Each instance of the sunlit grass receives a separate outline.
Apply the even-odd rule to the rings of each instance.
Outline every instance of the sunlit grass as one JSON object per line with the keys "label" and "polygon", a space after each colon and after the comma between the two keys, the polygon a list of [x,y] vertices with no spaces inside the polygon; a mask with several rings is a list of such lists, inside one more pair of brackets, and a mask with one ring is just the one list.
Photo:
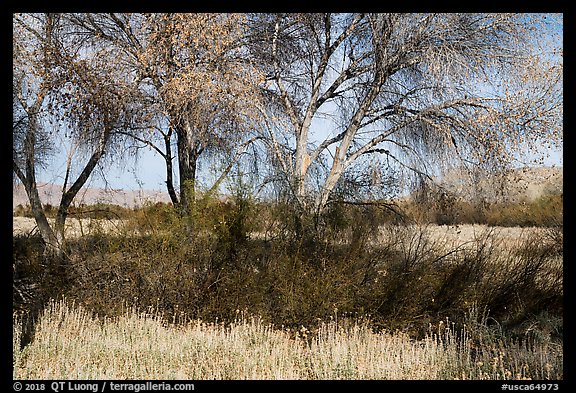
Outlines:
{"label": "sunlit grass", "polygon": [[481,350],[472,351],[473,345],[465,331],[458,332],[448,323],[430,329],[428,336],[421,340],[414,340],[404,333],[375,333],[362,321],[327,321],[312,333],[304,326],[296,331],[263,323],[260,318],[239,311],[237,320],[233,324],[207,323],[198,320],[166,321],[156,312],[142,313],[130,308],[119,318],[96,318],[81,307],[63,301],[50,303],[38,324],[35,341],[19,352],[19,318],[15,319],[13,327],[13,378],[18,379],[312,379],[562,379],[563,349],[543,345],[530,347],[516,343],[492,343]]}

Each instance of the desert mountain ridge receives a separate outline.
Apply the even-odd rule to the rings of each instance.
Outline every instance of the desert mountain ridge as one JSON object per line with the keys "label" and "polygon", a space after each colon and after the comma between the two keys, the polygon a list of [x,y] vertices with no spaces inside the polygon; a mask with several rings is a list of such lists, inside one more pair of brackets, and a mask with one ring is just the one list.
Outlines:
{"label": "desert mountain ridge", "polygon": [[[105,188],[83,188],[76,197],[73,204],[77,206],[81,204],[91,205],[97,203],[112,204],[124,207],[132,208],[143,205],[148,202],[171,202],[167,192],[156,190],[129,190]],[[55,207],[59,205],[62,192],[62,185],[50,183],[38,183],[38,189],[40,194],[40,198],[43,204],[49,204]],[[29,204],[28,198],[22,184],[15,184],[13,187],[13,210],[19,205],[25,206]]]}
{"label": "desert mountain ridge", "polygon": [[[510,201],[527,200],[533,200],[548,192],[563,192],[563,167],[529,167],[511,170],[504,175],[504,181]],[[131,190],[104,188],[83,188],[75,198],[74,205],[84,204],[89,205],[98,203],[113,204],[124,207],[133,208],[151,202],[158,202],[169,203],[170,199],[167,192],[158,190]],[[456,171],[452,173],[441,181],[445,187],[465,198],[473,196],[466,194],[471,192],[470,181]],[[60,201],[62,190],[62,185],[50,183],[37,183],[42,203],[58,206]],[[30,204],[22,184],[14,184],[13,189],[13,210],[19,205],[25,206]],[[496,183],[497,179],[483,178],[480,182],[483,189],[489,189],[491,185]],[[502,178],[499,178],[498,182],[502,182]]]}
{"label": "desert mountain ridge", "polygon": [[436,181],[452,193],[465,199],[473,199],[479,191],[487,201],[492,202],[505,201],[510,202],[533,201],[546,194],[561,194],[563,190],[563,167],[523,167],[510,169],[499,173],[478,175],[475,177],[466,171],[457,169],[445,174],[444,178]]}

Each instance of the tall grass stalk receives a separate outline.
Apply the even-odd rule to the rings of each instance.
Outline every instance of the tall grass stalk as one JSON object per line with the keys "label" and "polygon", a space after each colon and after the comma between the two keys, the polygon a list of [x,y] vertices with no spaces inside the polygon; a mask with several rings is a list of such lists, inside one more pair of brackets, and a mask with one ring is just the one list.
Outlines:
{"label": "tall grass stalk", "polygon": [[239,311],[235,322],[228,325],[174,317],[170,322],[154,311],[145,312],[129,309],[118,318],[97,318],[81,307],[65,301],[51,301],[38,324],[35,341],[23,350],[19,351],[19,319],[15,317],[13,327],[13,379],[294,379],[562,379],[563,359],[561,349],[507,342],[493,343],[483,348],[475,348],[466,331],[457,331],[448,321],[433,328],[423,340],[414,340],[404,333],[374,333],[364,321],[331,321],[324,323],[313,333],[303,326],[296,331],[263,323],[260,318]]}

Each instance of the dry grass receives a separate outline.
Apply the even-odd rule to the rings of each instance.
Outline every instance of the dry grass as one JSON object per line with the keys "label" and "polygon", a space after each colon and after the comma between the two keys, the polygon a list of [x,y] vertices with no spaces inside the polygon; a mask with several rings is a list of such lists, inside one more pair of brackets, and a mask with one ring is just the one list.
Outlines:
{"label": "dry grass", "polygon": [[527,347],[513,343],[488,346],[482,351],[471,351],[473,345],[465,332],[457,332],[445,323],[435,327],[425,339],[416,341],[401,333],[374,333],[361,321],[332,321],[325,323],[314,333],[302,327],[296,332],[274,327],[241,312],[236,322],[227,326],[199,321],[165,321],[157,313],[141,313],[129,308],[122,317],[98,319],[82,308],[65,302],[51,302],[38,325],[35,341],[21,352],[19,348],[19,320],[13,324],[13,379],[333,379],[562,379],[563,358],[561,349],[541,346]]}
{"label": "dry grass", "polygon": [[[472,242],[490,230],[494,231],[507,244],[514,246],[528,235],[546,232],[546,228],[534,227],[489,227],[485,225],[474,224],[452,225],[444,225],[428,224],[430,225],[415,226],[423,229],[429,232],[431,240],[446,242],[447,247],[453,247]],[[113,219],[69,218],[66,222],[66,232],[67,236],[75,237],[95,233],[124,233],[131,228],[129,220]],[[15,216],[13,219],[13,236],[33,233],[36,228],[35,218]],[[252,233],[251,238],[266,238],[265,233]],[[381,226],[382,232],[384,235],[388,226]],[[48,218],[49,222],[53,224],[54,219]],[[410,229],[409,225],[406,229]]]}
{"label": "dry grass", "polygon": [[[106,233],[111,234],[124,232],[125,220],[115,219],[97,219],[85,218],[81,219],[73,218],[66,219],[65,230],[67,237],[77,237],[90,234],[101,233]],[[33,234],[37,231],[37,227],[35,219],[30,217],[13,216],[13,236]],[[54,225],[54,218],[48,218],[49,224]]]}

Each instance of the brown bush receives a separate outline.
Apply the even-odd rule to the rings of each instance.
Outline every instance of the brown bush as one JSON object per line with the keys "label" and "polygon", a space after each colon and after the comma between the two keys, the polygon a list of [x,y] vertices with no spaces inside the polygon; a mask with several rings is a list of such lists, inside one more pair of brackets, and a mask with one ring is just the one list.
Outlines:
{"label": "brown bush", "polygon": [[220,201],[207,199],[198,205],[192,228],[168,206],[151,206],[133,215],[132,219],[144,229],[137,235],[130,231],[113,236],[102,233],[70,240],[67,252],[70,259],[58,282],[68,283],[60,292],[91,310],[103,315],[118,315],[128,303],[140,308],[153,307],[169,316],[182,314],[207,320],[233,321],[239,311],[245,310],[279,326],[312,326],[335,315],[367,316],[375,328],[400,329],[419,335],[425,334],[430,323],[446,319],[463,324],[471,306],[489,309],[489,315],[512,334],[521,332],[534,317],[546,311],[551,320],[562,317],[562,289],[561,248],[548,236],[526,239],[523,246],[514,251],[504,251],[499,245],[496,230],[488,230],[469,244],[446,249],[441,240],[432,240],[427,227],[388,225],[383,233],[379,229],[380,219],[369,206],[340,206],[321,217],[299,216],[300,223],[308,223],[307,230],[298,234],[292,211],[277,206],[268,210],[268,218],[275,223],[274,231],[284,231],[282,236],[252,238],[253,229],[261,225],[258,206],[250,201]]}

